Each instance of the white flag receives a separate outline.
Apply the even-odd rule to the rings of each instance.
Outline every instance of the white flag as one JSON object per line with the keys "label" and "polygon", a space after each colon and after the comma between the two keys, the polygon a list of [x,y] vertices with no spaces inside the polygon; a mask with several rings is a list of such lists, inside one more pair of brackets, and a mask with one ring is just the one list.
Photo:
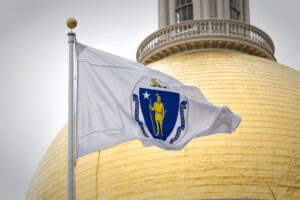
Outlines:
{"label": "white flag", "polygon": [[197,87],[186,86],[172,77],[138,63],[76,43],[76,49],[78,70],[77,79],[77,116],[76,155],[79,157],[94,151],[101,150],[118,144],[127,141],[137,139],[141,140],[145,147],[154,145],[167,150],[181,150],[192,138],[208,135],[215,133],[230,133],[236,129],[242,119],[239,116],[231,112],[226,106],[222,107],[217,107],[208,102]]}

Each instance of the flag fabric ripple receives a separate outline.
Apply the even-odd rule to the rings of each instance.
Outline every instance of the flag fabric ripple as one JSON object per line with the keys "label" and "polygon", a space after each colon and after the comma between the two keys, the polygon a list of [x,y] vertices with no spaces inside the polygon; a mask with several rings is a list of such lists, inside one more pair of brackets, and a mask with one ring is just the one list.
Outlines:
{"label": "flag fabric ripple", "polygon": [[76,157],[80,157],[94,151],[101,150],[114,146],[126,141],[138,139],[142,142],[144,146],[156,146],[166,150],[180,150],[192,139],[196,137],[205,136],[216,133],[232,133],[238,126],[241,120],[240,116],[232,112],[226,106],[220,107],[215,106],[209,103],[198,88],[191,86],[187,86],[175,79],[165,74],[138,63],[89,47],[79,43],[75,43],[76,48],[77,70],[76,131]]}

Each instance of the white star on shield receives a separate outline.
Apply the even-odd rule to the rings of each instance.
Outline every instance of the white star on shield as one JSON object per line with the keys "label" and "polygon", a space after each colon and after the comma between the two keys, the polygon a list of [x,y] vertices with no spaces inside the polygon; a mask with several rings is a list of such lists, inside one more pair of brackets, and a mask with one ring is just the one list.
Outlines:
{"label": "white star on shield", "polygon": [[150,94],[147,93],[147,90],[144,94],[143,92],[144,99],[149,99]]}

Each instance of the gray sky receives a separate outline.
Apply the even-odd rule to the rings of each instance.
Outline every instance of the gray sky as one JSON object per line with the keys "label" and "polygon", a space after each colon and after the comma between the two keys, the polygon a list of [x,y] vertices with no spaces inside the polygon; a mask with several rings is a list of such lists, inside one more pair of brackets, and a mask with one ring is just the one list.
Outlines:
{"label": "gray sky", "polygon": [[[77,18],[79,23],[76,29],[78,41],[93,47],[134,60],[137,47],[145,37],[157,29],[157,0],[95,0],[83,1],[75,0],[71,1],[63,0],[0,0],[0,78],[1,82],[0,87],[1,94],[0,103],[0,132],[1,136],[0,155],[1,162],[0,169],[0,199],[24,199],[27,190],[33,174],[39,162],[54,138],[67,121],[68,53],[67,35],[68,30],[65,25],[67,18],[73,16]],[[298,20],[300,2],[296,0],[281,1],[277,0],[250,0],[251,24],[260,28],[270,35],[275,44],[276,57],[279,62],[300,70],[299,34],[300,28]]]}

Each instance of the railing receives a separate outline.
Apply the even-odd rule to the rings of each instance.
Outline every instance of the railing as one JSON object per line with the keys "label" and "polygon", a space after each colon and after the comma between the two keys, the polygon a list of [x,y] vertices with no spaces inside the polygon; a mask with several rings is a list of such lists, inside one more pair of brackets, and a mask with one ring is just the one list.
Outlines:
{"label": "railing", "polygon": [[251,25],[236,21],[228,20],[223,20],[211,19],[209,20],[198,20],[188,21],[181,23],[175,24],[164,28],[156,32],[147,37],[140,45],[137,52],[137,60],[143,63],[147,63],[147,59],[154,53],[157,53],[158,50],[163,50],[164,47],[169,47],[179,42],[195,41],[200,40],[210,40],[210,39],[226,41],[226,40],[235,42],[246,45],[246,48],[254,49],[257,54],[270,59],[275,60],[274,55],[274,45],[270,37],[266,33],[259,29]]}

